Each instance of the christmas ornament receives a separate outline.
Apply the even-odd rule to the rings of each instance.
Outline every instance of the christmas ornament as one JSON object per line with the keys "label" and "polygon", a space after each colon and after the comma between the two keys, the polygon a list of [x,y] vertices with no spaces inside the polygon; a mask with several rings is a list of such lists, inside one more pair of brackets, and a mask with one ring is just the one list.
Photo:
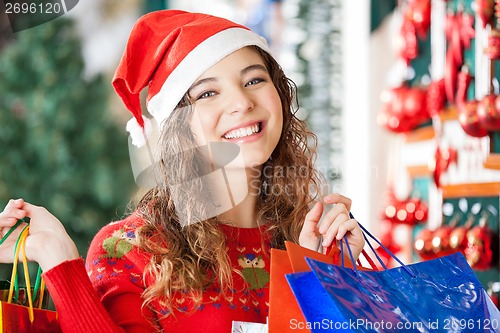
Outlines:
{"label": "christmas ornament", "polygon": [[458,119],[461,126],[466,133],[471,136],[476,137],[482,137],[488,135],[488,131],[481,126],[477,112],[478,102],[474,100],[467,101],[466,94],[472,77],[468,73],[468,71],[465,67],[458,75],[457,105]]}
{"label": "christmas ornament", "polygon": [[432,240],[434,236],[432,230],[426,228],[422,229],[416,237],[413,246],[416,252],[423,260],[427,260],[435,258],[437,256],[433,250]]}
{"label": "christmas ornament", "polygon": [[489,269],[492,265],[493,254],[492,249],[492,243],[493,233],[487,224],[489,214],[485,213],[481,218],[478,226],[476,226],[467,232],[467,245],[464,250],[464,254],[469,264],[473,269],[480,270],[484,270]]}
{"label": "christmas ornament", "polygon": [[447,149],[442,150],[438,144],[435,151],[434,158],[430,163],[430,167],[429,168],[433,174],[433,178],[435,183],[437,187],[440,187],[440,183],[441,175],[448,170],[450,164],[457,162],[457,151],[451,147]]}
{"label": "christmas ornament", "polygon": [[441,256],[450,254],[452,252],[449,241],[451,233],[458,222],[460,220],[461,214],[455,214],[452,218],[448,224],[444,224],[439,227],[434,231],[431,243],[432,243],[432,249],[436,256]]}
{"label": "christmas ornament", "polygon": [[488,131],[495,131],[500,130],[500,97],[493,94],[489,94],[484,96],[483,100],[478,104],[477,111],[478,120],[482,128]]}
{"label": "christmas ornament", "polygon": [[410,131],[420,124],[426,121],[430,118],[427,108],[427,90],[423,88],[417,87],[411,88],[404,85],[383,92],[381,98],[384,104],[381,111],[377,117],[378,123],[392,132],[403,133]]}
{"label": "christmas ornament", "polygon": [[470,14],[460,11],[456,14],[450,13],[446,16],[445,32],[448,43],[448,50],[446,56],[445,73],[444,77],[445,89],[447,100],[451,103],[455,103],[455,93],[457,89],[457,73],[463,64],[463,50],[470,48],[470,40],[475,37],[475,32],[473,27],[474,17]]}
{"label": "christmas ornament", "polygon": [[428,206],[419,198],[411,197],[401,201],[396,198],[392,189],[388,190],[387,199],[386,199],[388,203],[382,214],[382,219],[397,224],[401,224],[414,225],[426,221],[428,214]]}
{"label": "christmas ornament", "polygon": [[418,34],[422,39],[426,37],[431,21],[431,0],[414,0],[409,3],[409,6],[405,16],[410,23],[414,26]]}
{"label": "christmas ornament", "polygon": [[436,116],[444,108],[446,101],[445,89],[444,82],[444,78],[436,81],[432,81],[428,88],[427,97],[427,107],[429,115],[432,117]]}
{"label": "christmas ornament", "polygon": [[494,7],[494,0],[475,0],[476,12],[478,15],[481,21],[483,28],[485,28],[487,24],[491,24],[493,19]]}
{"label": "christmas ornament", "polygon": [[468,218],[464,225],[458,226],[455,227],[450,234],[450,238],[449,241],[450,247],[453,252],[463,252],[467,246],[467,233],[472,226],[475,220],[473,214],[469,214]]}
{"label": "christmas ornament", "polygon": [[488,37],[488,44],[486,48],[484,50],[485,55],[492,60],[496,60],[500,59],[500,31],[496,29],[495,29],[490,32],[490,34]]}
{"label": "christmas ornament", "polygon": [[399,46],[399,50],[398,55],[405,61],[408,66],[411,61],[417,57],[418,53],[418,42],[416,34],[416,29],[414,25],[409,20],[404,20],[400,30],[400,35],[398,41]]}

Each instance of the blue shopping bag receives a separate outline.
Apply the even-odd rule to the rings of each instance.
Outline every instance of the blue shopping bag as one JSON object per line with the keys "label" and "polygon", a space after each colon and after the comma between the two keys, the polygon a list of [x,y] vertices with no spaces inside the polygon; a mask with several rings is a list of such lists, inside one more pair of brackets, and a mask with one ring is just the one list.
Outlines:
{"label": "blue shopping bag", "polygon": [[[287,274],[287,279],[307,322],[296,324],[308,327],[313,332],[445,332],[500,332],[500,314],[474,273],[461,253],[454,254],[432,260],[405,266],[391,253],[394,258],[400,262],[400,267],[378,271],[361,271],[357,269],[328,264],[306,258],[311,268],[312,272]],[[378,242],[363,226],[364,233]]]}

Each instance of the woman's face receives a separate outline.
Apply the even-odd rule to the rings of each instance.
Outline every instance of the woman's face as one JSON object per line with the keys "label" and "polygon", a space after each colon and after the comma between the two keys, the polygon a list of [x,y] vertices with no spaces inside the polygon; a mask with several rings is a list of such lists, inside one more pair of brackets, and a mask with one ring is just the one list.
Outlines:
{"label": "woman's face", "polygon": [[253,167],[264,164],[268,160],[279,141],[283,125],[282,107],[280,98],[262,59],[253,49],[246,47],[234,52],[223,59],[204,73],[191,87],[188,92],[194,111],[191,120],[191,128],[198,146],[202,146],[214,142],[229,142],[239,145],[244,159],[245,167]]}

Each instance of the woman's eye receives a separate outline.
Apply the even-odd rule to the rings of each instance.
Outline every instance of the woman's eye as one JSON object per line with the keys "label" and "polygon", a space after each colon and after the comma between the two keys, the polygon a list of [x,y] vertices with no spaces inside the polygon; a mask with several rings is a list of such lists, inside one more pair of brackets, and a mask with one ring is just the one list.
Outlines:
{"label": "woman's eye", "polygon": [[201,99],[207,98],[212,96],[216,94],[215,93],[214,91],[205,91],[198,95],[196,99],[198,100]]}
{"label": "woman's eye", "polygon": [[266,80],[262,79],[263,78],[256,78],[254,79],[253,79],[246,84],[245,86],[249,86],[257,84]]}

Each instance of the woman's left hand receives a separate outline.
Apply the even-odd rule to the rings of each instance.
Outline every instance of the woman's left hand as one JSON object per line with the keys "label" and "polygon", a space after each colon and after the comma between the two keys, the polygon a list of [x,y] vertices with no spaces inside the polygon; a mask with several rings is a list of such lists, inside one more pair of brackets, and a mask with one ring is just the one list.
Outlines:
{"label": "woman's left hand", "polygon": [[[299,244],[304,247],[314,250],[319,248],[319,243],[322,236],[322,246],[324,251],[333,244],[334,241],[339,241],[346,235],[353,255],[355,260],[358,258],[365,244],[363,233],[356,220],[350,218],[349,213],[352,201],[348,198],[339,194],[329,194],[323,198],[323,202],[317,202],[306,216],[303,227],[299,236]],[[333,207],[321,218],[324,208],[324,204],[333,204]],[[344,253],[349,253],[344,243]]]}

